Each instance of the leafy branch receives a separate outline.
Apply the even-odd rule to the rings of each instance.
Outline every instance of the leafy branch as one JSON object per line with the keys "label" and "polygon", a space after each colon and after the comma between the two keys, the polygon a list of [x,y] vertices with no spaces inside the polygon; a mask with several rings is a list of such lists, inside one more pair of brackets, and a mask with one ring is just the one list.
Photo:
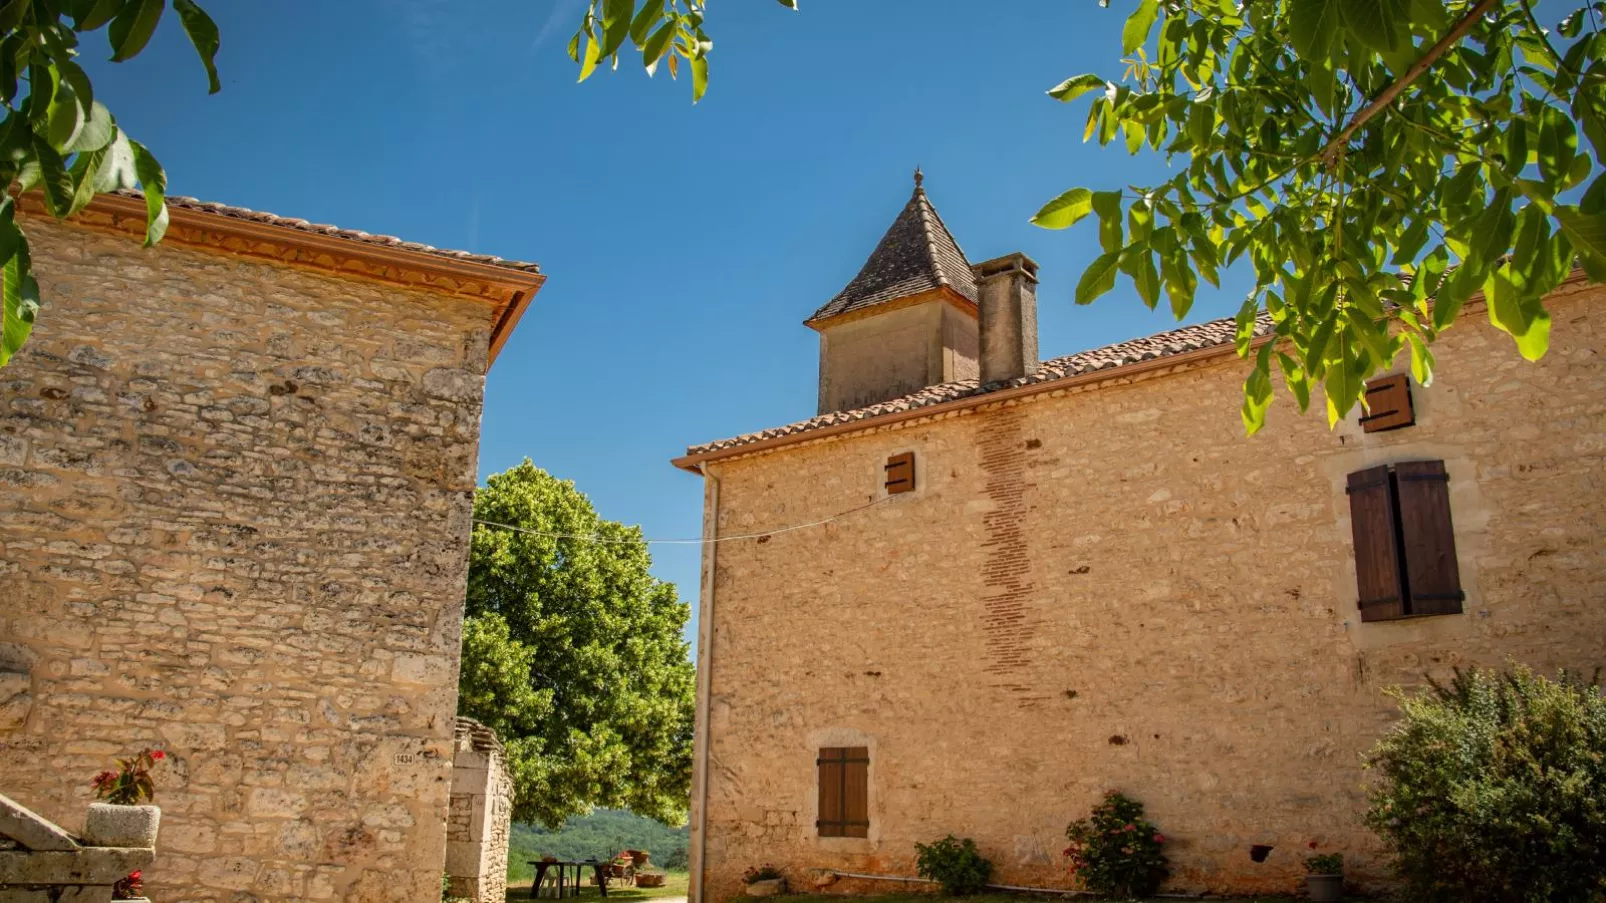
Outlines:
{"label": "leafy branch", "polygon": [[[110,110],[94,97],[92,82],[77,61],[80,35],[106,27],[113,63],[135,58],[147,46],[166,8],[166,0],[8,0],[0,4],[0,98],[5,114],[0,123],[0,180],[15,189],[0,198],[0,367],[8,363],[29,337],[42,301],[33,271],[27,235],[17,220],[16,193],[39,189],[45,209],[59,221],[83,210],[97,194],[132,188],[142,188],[147,206],[146,247],[160,242],[167,228],[166,175],[152,153],[118,126]],[[214,59],[221,43],[216,25],[193,0],[173,0],[173,8],[203,62],[211,94],[221,90]]]}

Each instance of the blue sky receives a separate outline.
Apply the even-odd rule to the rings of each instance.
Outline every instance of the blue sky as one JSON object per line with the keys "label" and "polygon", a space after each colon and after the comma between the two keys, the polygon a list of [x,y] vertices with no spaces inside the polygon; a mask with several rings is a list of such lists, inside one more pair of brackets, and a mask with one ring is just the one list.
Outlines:
{"label": "blue sky", "polygon": [[[165,164],[173,192],[460,249],[539,261],[549,279],[489,375],[480,460],[481,477],[529,458],[584,490],[605,517],[641,525],[651,538],[700,535],[701,481],[668,465],[687,445],[793,421],[814,414],[818,340],[800,322],[850,280],[908,197],[914,166],[924,167],[928,192],[972,261],[1023,250],[1041,263],[1040,330],[1044,358],[1172,328],[1170,313],[1146,311],[1126,284],[1088,308],[1071,304],[1075,281],[1099,250],[1092,222],[1066,232],[1043,232],[1026,221],[1042,203],[1070,186],[1108,188],[1165,178],[1163,160],[1080,142],[1087,101],[1062,106],[1043,93],[1062,78],[1088,70],[1117,77],[1123,2],[1101,10],[1093,0],[1027,0],[1002,6],[958,0],[803,0],[796,14],[772,0],[713,0],[708,27],[715,41],[709,95],[694,108],[687,83],[647,78],[633,62],[579,85],[564,49],[582,8],[581,0],[283,0],[277,3],[216,0],[204,4],[222,29],[222,93],[208,98],[203,74],[171,13],[145,55],[127,64],[90,66],[101,99]],[[655,546],[655,571],[695,603],[700,553],[694,546]],[[1233,313],[1247,285],[1204,288],[1190,322]],[[103,31],[85,39],[90,62],[106,58]]]}

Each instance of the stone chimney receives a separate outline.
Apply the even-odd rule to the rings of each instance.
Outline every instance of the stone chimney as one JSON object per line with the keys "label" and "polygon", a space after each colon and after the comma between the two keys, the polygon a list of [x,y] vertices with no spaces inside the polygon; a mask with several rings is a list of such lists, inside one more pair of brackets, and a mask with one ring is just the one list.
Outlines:
{"label": "stone chimney", "polygon": [[979,379],[982,384],[1010,381],[1036,372],[1040,366],[1037,329],[1036,291],[1038,264],[1023,253],[1017,252],[972,266],[979,297]]}

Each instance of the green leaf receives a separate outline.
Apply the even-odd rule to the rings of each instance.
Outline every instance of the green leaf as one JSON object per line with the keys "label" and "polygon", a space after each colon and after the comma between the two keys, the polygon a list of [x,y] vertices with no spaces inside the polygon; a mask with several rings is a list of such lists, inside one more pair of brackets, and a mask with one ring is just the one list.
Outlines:
{"label": "green leaf", "polygon": [[115,122],[107,108],[97,100],[92,106],[89,115],[72,144],[66,148],[67,152],[76,153],[100,150],[112,142],[116,132]]}
{"label": "green leaf", "polygon": [[69,59],[64,60],[58,59],[55,64],[59,71],[61,80],[71,86],[80,106],[87,111],[94,105],[92,82],[86,72],[76,63]]}
{"label": "green leaf", "polygon": [[33,142],[34,152],[39,168],[40,185],[43,189],[45,203],[49,212],[58,219],[66,217],[71,209],[73,194],[73,183],[62,158],[48,140],[36,135]]}
{"label": "green leaf", "polygon": [[1508,267],[1502,266],[1494,270],[1483,286],[1490,320],[1494,325],[1512,335],[1522,356],[1529,361],[1536,361],[1543,357],[1548,347],[1551,319],[1537,296],[1525,292],[1512,278]]}
{"label": "green leaf", "polygon": [[1262,347],[1262,352],[1244,384],[1244,398],[1241,415],[1245,428],[1246,435],[1253,436],[1264,427],[1266,414],[1272,399],[1272,390],[1266,353],[1272,346],[1267,345]]}
{"label": "green leaf", "polygon": [[693,103],[698,102],[706,92],[708,81],[707,58],[704,54],[691,57],[689,61],[693,80]]}
{"label": "green leaf", "polygon": [[1304,413],[1309,409],[1311,387],[1308,375],[1295,359],[1286,354],[1279,352],[1277,355],[1287,388],[1294,394],[1300,412]]}
{"label": "green leaf", "polygon": [[[1119,250],[1124,242],[1122,225],[1121,194],[1117,191],[1093,192],[1091,200],[1092,207],[1099,217],[1099,235],[1101,247],[1105,251]],[[1138,205],[1133,205],[1135,210]]]}
{"label": "green leaf", "polygon": [[1241,357],[1247,358],[1251,347],[1260,306],[1258,294],[1252,293],[1245,300],[1236,314],[1234,343],[1237,354]]}
{"label": "green leaf", "polygon": [[1326,59],[1340,31],[1341,7],[1346,0],[1289,0],[1288,27],[1289,39],[1300,58],[1311,61]]}
{"label": "green leaf", "polygon": [[68,215],[74,215],[86,207],[96,195],[96,175],[106,153],[105,148],[77,154],[69,172],[75,187]]}
{"label": "green leaf", "polygon": [[64,151],[73,144],[87,117],[75,91],[67,81],[63,80],[56,85],[49,104],[44,137],[55,150]]}
{"label": "green leaf", "polygon": [[122,0],[92,0],[85,3],[82,15],[75,15],[74,30],[81,33],[97,30],[111,20],[122,4]]}
{"label": "green leaf", "polygon": [[0,326],[0,366],[6,365],[25,343],[34,324],[39,306],[38,286],[32,275],[30,259],[26,237],[13,221],[12,205],[8,197],[0,214],[0,229],[6,233],[5,243],[15,248],[0,270],[0,304],[3,308],[3,322]]}
{"label": "green leaf", "polygon": [[594,37],[588,33],[586,37],[584,56],[579,75],[578,82],[584,82],[593,72],[597,64],[602,57],[601,48]]}
{"label": "green leaf", "polygon": [[209,80],[209,94],[219,93],[221,86],[215,63],[215,58],[220,46],[220,35],[217,27],[207,13],[192,0],[173,0],[175,11],[179,16],[184,29],[202,61]]}
{"label": "green leaf", "polygon": [[661,0],[643,0],[643,5],[632,20],[630,28],[630,39],[639,47],[644,45],[655,24],[664,18],[664,9]]}
{"label": "green leaf", "polygon": [[1080,277],[1075,294],[1075,302],[1080,305],[1088,304],[1114,287],[1121,251],[1112,251],[1099,255]]}
{"label": "green leaf", "polygon": [[1433,380],[1435,361],[1433,356],[1422,336],[1413,331],[1408,331],[1404,334],[1410,346],[1411,356],[1411,373],[1417,383],[1424,387],[1430,387]]}
{"label": "green leaf", "polygon": [[1092,211],[1092,192],[1085,188],[1073,188],[1063,193],[1043,206],[1030,220],[1033,224],[1046,229],[1063,229],[1075,224]]}
{"label": "green leaf", "polygon": [[1339,356],[1328,364],[1323,382],[1330,428],[1343,419],[1359,400],[1363,390],[1360,375],[1360,363],[1347,339],[1341,338],[1338,346]]}
{"label": "green leaf", "polygon": [[7,33],[13,32],[21,26],[29,8],[30,0],[6,0],[0,3],[0,31]]}
{"label": "green leaf", "polygon": [[113,51],[112,62],[126,61],[141,52],[149,41],[165,7],[165,0],[125,0],[123,7],[111,23],[108,33],[109,41]]}
{"label": "green leaf", "polygon": [[1569,179],[1576,154],[1577,139],[1576,130],[1570,118],[1559,109],[1553,106],[1546,105],[1542,109],[1539,130],[1538,163],[1542,178],[1554,185],[1559,185]]}
{"label": "green leaf", "polygon": [[1131,278],[1141,300],[1152,311],[1157,305],[1161,290],[1161,281],[1155,265],[1152,253],[1146,244],[1135,243],[1120,250],[1120,269]]}
{"label": "green leaf", "polygon": [[[1589,214],[1582,213],[1575,206],[1559,205],[1555,208],[1554,216],[1581,259],[1581,263],[1588,269],[1593,266],[1606,271],[1606,214],[1599,213]],[[1593,281],[1603,281],[1592,272],[1591,277]]]}
{"label": "green leaf", "polygon": [[603,58],[612,57],[624,44],[629,37],[632,23],[633,0],[604,0],[604,46],[601,52]]}
{"label": "green leaf", "polygon": [[794,11],[798,9],[797,0],[777,0],[780,4]]}
{"label": "green leaf", "polygon": [[1124,53],[1131,54],[1145,44],[1159,13],[1159,0],[1139,0],[1137,8],[1127,19],[1123,28],[1122,39]]}
{"label": "green leaf", "polygon": [[1378,51],[1392,52],[1399,48],[1402,42],[1408,41],[1408,16],[1405,0],[1344,0],[1341,4],[1343,21],[1346,28],[1366,46]]}
{"label": "green leaf", "polygon": [[138,142],[128,141],[132,150],[135,170],[138,175],[147,206],[147,227],[144,245],[149,248],[160,242],[167,228],[169,216],[165,203],[166,180],[164,171],[152,154]]}
{"label": "green leaf", "polygon": [[1052,88],[1046,93],[1062,102],[1069,102],[1090,91],[1105,89],[1106,81],[1102,78],[1093,74],[1083,74],[1069,78]]}
{"label": "green leaf", "polygon": [[94,190],[99,193],[111,192],[123,189],[137,188],[138,180],[132,144],[123,131],[114,128],[114,138],[104,150],[104,154],[94,174]]}

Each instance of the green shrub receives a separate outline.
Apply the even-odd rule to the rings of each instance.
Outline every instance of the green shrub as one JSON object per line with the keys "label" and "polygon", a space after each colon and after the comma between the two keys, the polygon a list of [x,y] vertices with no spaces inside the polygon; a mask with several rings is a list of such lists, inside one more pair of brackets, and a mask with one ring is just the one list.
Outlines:
{"label": "green shrub", "polygon": [[1065,851],[1073,873],[1087,889],[1096,893],[1130,898],[1152,895],[1170,874],[1163,851],[1164,837],[1153,824],[1144,819],[1142,804],[1112,790],[1093,810],[1090,817],[1071,823],[1066,832],[1071,844]]}
{"label": "green shrub", "polygon": [[940,883],[944,893],[953,896],[971,895],[982,891],[992,878],[993,864],[980,854],[972,838],[958,839],[951,834],[929,845],[916,843],[918,876]]}
{"label": "green shrub", "polygon": [[1448,687],[1436,685],[1414,696],[1395,691],[1404,719],[1369,752],[1368,765],[1380,774],[1366,820],[1392,850],[1398,872],[1416,901],[1435,903],[1476,899],[1488,903],[1606,902],[1606,702],[1598,688],[1564,672],[1554,682],[1519,666],[1505,675],[1491,671],[1458,672]]}

